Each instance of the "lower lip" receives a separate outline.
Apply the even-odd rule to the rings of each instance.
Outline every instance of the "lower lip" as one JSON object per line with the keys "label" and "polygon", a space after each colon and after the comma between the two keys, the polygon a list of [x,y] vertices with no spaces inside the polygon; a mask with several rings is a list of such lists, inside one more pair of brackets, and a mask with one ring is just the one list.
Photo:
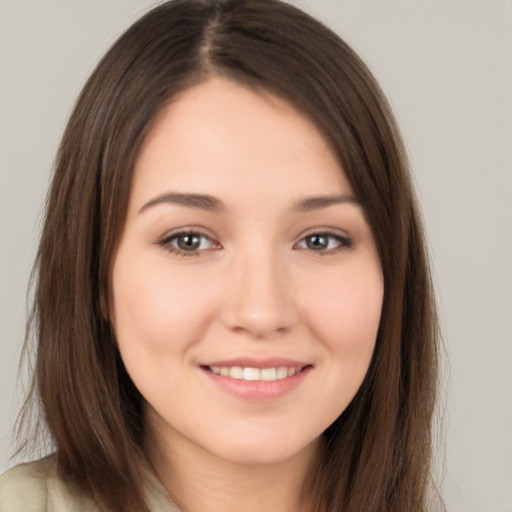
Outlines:
{"label": "lower lip", "polygon": [[204,368],[200,368],[213,382],[226,392],[238,398],[250,401],[264,401],[275,400],[282,397],[296,388],[304,381],[312,367],[307,367],[298,373],[292,376],[272,381],[249,381],[241,379],[236,379],[216,374]]}

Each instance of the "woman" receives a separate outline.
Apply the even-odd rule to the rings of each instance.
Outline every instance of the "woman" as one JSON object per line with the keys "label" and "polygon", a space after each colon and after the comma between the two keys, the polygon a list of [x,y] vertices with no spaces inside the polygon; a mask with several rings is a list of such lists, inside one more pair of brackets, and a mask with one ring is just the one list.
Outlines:
{"label": "woman", "polygon": [[0,505],[8,509],[52,506],[57,510],[156,510],[423,511],[428,507],[432,415],[436,391],[437,337],[434,306],[421,228],[398,131],[383,95],[363,63],[335,34],[292,6],[272,0],[181,1],[162,4],[133,25],[108,52],[86,85],[71,116],[58,155],[36,267],[38,279],[34,307],[37,359],[32,395],[40,403],[56,453],[48,459],[15,468],[0,479]]}

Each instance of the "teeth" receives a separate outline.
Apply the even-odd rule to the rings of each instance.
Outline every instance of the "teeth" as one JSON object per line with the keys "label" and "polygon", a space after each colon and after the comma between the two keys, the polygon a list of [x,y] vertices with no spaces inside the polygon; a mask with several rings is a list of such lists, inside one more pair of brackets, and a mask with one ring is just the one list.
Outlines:
{"label": "teeth", "polygon": [[261,372],[259,369],[247,367],[243,369],[242,378],[243,380],[247,380],[252,381],[261,380]]}
{"label": "teeth", "polygon": [[210,366],[209,368],[214,374],[229,377],[235,379],[239,379],[249,381],[271,381],[278,380],[293,376],[301,371],[301,368],[289,367],[285,367],[263,368],[263,369],[248,367],[230,367]]}
{"label": "teeth", "polygon": [[261,370],[261,380],[268,381],[276,380],[277,371],[276,368],[266,368]]}
{"label": "teeth", "polygon": [[284,367],[278,367],[277,369],[277,373],[276,378],[278,379],[282,379],[287,377],[288,375],[288,368]]}
{"label": "teeth", "polygon": [[243,369],[240,367],[231,367],[229,370],[229,377],[231,378],[238,379],[242,379],[243,377]]}

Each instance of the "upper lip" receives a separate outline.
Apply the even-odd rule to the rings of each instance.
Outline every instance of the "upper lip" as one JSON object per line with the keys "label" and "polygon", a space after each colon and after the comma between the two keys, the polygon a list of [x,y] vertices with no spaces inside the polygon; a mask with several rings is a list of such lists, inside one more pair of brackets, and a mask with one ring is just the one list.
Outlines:
{"label": "upper lip", "polygon": [[214,366],[219,367],[231,367],[256,368],[260,369],[269,368],[285,367],[290,368],[303,368],[311,365],[311,363],[287,358],[277,357],[262,359],[247,357],[242,357],[226,360],[218,360],[201,363],[200,366],[206,367],[210,367]]}

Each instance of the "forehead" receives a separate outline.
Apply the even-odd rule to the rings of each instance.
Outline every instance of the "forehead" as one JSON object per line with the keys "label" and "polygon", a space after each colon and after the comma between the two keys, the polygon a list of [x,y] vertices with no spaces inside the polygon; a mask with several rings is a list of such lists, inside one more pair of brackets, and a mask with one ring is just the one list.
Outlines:
{"label": "forehead", "polygon": [[351,193],[350,186],[335,155],[322,135],[312,122],[286,101],[268,92],[253,90],[226,79],[215,78],[186,90],[178,96],[160,112],[141,149],[136,162],[133,189],[134,200],[139,202],[167,188],[180,192],[198,192],[216,195],[269,195],[274,191],[280,194],[314,195],[318,194]]}

